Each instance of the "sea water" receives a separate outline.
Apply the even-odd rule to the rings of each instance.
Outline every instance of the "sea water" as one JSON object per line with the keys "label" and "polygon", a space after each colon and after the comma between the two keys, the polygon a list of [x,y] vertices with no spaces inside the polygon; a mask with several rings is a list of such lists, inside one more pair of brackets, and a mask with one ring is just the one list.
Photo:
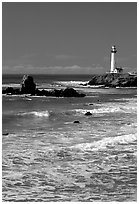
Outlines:
{"label": "sea water", "polygon": [[[90,79],[90,76],[36,76],[34,78],[38,88],[52,89],[55,88],[63,88],[69,86],[74,88],[78,91],[87,95],[83,98],[72,98],[41,97],[25,95],[17,96],[3,95],[2,100],[2,195],[3,201],[17,201],[23,202],[28,201],[36,202],[40,201],[47,202],[53,201],[57,202],[68,201],[81,201],[85,202],[94,201],[136,201],[137,189],[137,90],[129,88],[115,89],[117,88],[102,88],[88,87],[83,85]],[[10,76],[3,76],[3,88],[10,87],[19,87],[23,76],[8,75]],[[84,114],[89,111],[93,115],[87,116]],[[79,121],[79,123],[74,123],[74,121]]]}

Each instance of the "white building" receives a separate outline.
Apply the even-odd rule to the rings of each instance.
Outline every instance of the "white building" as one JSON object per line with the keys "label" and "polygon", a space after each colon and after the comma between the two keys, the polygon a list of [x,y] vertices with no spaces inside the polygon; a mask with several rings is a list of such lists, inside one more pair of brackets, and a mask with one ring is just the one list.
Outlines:
{"label": "white building", "polygon": [[110,67],[110,73],[122,73],[123,71],[122,67],[116,67],[116,56],[115,56],[117,51],[116,48],[115,44],[114,46],[111,47],[111,57],[110,64],[111,62]]}

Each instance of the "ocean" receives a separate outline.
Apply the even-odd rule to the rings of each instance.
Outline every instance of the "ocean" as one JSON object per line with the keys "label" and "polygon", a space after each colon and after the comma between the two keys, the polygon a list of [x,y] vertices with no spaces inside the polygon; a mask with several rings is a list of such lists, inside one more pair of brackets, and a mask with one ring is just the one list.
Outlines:
{"label": "ocean", "polygon": [[[2,201],[35,202],[57,202],[70,201],[74,202],[115,201],[137,201],[137,89],[133,88],[107,88],[91,86],[83,86],[86,82],[90,80],[92,76],[65,76],[59,75],[55,76],[39,75],[32,76],[38,88],[51,89],[55,88],[60,89],[68,86],[74,88],[78,91],[87,95],[82,98],[72,98],[41,97],[25,95],[18,96],[2,95],[2,193]],[[10,86],[15,87],[19,87],[22,79],[22,75],[3,75],[2,82],[2,89]],[[89,116],[84,115],[88,111],[93,114]],[[74,121],[80,121],[75,124]]]}

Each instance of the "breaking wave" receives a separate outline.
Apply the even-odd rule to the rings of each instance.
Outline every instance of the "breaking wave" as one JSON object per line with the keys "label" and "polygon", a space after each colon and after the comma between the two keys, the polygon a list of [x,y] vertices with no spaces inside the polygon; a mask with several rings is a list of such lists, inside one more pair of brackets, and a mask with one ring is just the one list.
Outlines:
{"label": "breaking wave", "polygon": [[88,83],[88,81],[59,81],[54,83],[58,84],[56,85],[67,86],[71,86],[76,87],[86,85],[84,84]]}
{"label": "breaking wave", "polygon": [[78,144],[72,147],[72,148],[76,148],[81,150],[84,151],[93,151],[104,150],[108,147],[114,147],[114,146],[119,144],[119,145],[132,143],[136,141],[137,139],[137,135],[135,134],[130,134],[126,135],[114,137],[112,137],[102,138],[104,139],[97,141],[92,142],[94,143],[88,143]]}
{"label": "breaking wave", "polygon": [[38,117],[49,117],[49,113],[46,109],[46,111],[39,111],[25,112],[19,113],[17,114],[21,116],[30,115]]}
{"label": "breaking wave", "polygon": [[86,114],[84,113],[89,112],[93,114],[99,114],[114,113],[136,113],[137,111],[137,105],[135,101],[131,102],[133,101],[129,102],[121,103],[116,104],[118,103],[112,103],[100,104],[96,104],[95,108],[96,107],[97,108],[91,109],[76,109],[76,113],[79,114]]}
{"label": "breaking wave", "polygon": [[22,85],[20,84],[10,83],[12,84],[2,84],[2,88],[8,88],[9,87],[18,88]]}

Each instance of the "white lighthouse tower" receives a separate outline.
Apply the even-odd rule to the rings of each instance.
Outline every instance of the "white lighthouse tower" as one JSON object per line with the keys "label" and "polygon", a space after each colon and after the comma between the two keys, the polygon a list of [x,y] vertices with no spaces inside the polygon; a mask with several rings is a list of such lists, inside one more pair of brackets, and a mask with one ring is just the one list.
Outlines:
{"label": "white lighthouse tower", "polygon": [[116,68],[115,53],[116,55],[117,49],[116,51],[116,46],[115,45],[111,47],[111,66],[110,73],[114,73]]}

